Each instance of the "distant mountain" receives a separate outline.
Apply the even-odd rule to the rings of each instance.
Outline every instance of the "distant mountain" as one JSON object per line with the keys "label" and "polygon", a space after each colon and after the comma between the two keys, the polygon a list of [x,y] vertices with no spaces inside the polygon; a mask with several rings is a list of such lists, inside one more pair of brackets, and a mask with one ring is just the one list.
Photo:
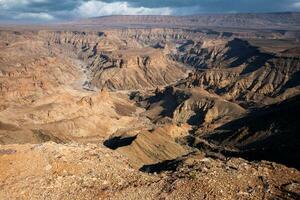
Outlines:
{"label": "distant mountain", "polygon": [[300,30],[300,12],[283,12],[281,13],[250,13],[228,14],[204,14],[189,16],[148,16],[142,15],[130,16],[126,15],[122,16],[107,16],[91,18],[72,22],[72,24],[87,25],[94,25],[108,27],[178,27],[220,27],[235,28],[268,29],[287,29]]}

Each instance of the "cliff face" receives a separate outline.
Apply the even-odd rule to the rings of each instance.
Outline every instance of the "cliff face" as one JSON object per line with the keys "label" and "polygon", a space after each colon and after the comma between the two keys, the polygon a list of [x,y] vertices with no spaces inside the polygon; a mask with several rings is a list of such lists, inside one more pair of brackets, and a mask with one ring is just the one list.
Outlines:
{"label": "cliff face", "polygon": [[[300,67],[299,54],[295,52],[291,54],[287,53],[284,47],[276,47],[276,41],[269,41],[269,44],[265,44],[265,48],[258,46],[254,46],[255,42],[252,40],[247,41],[239,39],[212,41],[208,40],[201,43],[186,45],[181,49],[181,53],[177,55],[177,60],[192,66],[196,68],[198,72],[192,73],[184,84],[187,86],[195,86],[213,90],[219,95],[228,100],[234,100],[266,104],[273,103],[277,99],[281,100],[299,92],[299,87],[289,87],[289,82],[294,82]],[[271,51],[272,45],[274,49]]]}
{"label": "cliff face", "polygon": [[[233,120],[225,124],[206,136],[206,139],[214,144],[216,144],[221,148],[216,151],[224,151],[224,154],[228,156],[237,156],[252,160],[269,160],[283,163],[289,166],[294,167],[299,169],[299,144],[300,138],[298,133],[300,128],[299,125],[299,121],[297,116],[299,112],[299,103],[300,96],[298,95],[287,100],[261,109],[257,112],[254,112],[238,119]],[[202,144],[195,144],[204,147]]]}
{"label": "cliff face", "polygon": [[40,32],[39,36],[48,42],[48,48],[52,51],[61,51],[65,54],[74,56],[82,60],[85,65],[85,71],[87,75],[86,86],[92,88],[118,90],[152,89],[158,86],[164,86],[186,77],[186,69],[183,65],[189,66],[198,70],[189,80],[193,85],[211,89],[228,100],[240,99],[250,101],[259,101],[271,104],[269,97],[280,96],[281,100],[291,96],[292,91],[284,85],[294,77],[299,68],[299,53],[296,49],[298,45],[288,39],[285,46],[273,39],[234,39],[227,37],[220,38],[216,36],[211,37],[204,33],[198,32],[154,29],[150,31],[146,30],[131,29],[119,31],[111,30],[104,32]]}
{"label": "cliff face", "polygon": [[91,33],[65,33],[42,33],[40,34],[48,40],[48,45],[50,49],[52,44],[55,47],[66,49],[76,55],[86,64],[86,71],[89,79],[86,84],[91,87],[96,87],[100,89],[106,88],[113,90],[120,90],[149,89],[154,88],[157,86],[163,86],[185,77],[185,69],[181,65],[170,58],[163,49],[151,47],[147,47],[144,43],[129,37],[121,38],[118,33],[110,32],[101,34]]}

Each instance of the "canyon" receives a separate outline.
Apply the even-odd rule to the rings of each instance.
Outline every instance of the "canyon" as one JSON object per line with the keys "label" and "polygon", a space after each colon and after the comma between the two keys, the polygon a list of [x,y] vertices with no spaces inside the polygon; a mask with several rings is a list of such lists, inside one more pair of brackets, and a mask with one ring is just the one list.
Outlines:
{"label": "canyon", "polygon": [[246,15],[171,17],[165,16],[116,16],[88,19],[64,24],[27,26],[0,26],[0,199],[7,199],[210,199],[298,199],[300,195],[300,138],[299,134],[300,92],[300,46],[299,13],[284,13],[280,14],[258,14],[251,19]]}

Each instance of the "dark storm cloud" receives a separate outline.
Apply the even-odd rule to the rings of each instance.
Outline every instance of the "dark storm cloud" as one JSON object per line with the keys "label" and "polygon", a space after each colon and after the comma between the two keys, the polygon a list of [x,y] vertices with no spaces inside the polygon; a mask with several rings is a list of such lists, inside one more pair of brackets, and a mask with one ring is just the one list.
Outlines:
{"label": "dark storm cloud", "polygon": [[179,15],[185,15],[201,13],[220,13],[243,12],[269,12],[292,11],[300,11],[300,0],[0,0],[0,21],[6,20],[41,21],[46,21],[65,20],[77,18],[91,17],[105,15],[131,14],[136,15],[141,14],[150,15],[148,14]]}

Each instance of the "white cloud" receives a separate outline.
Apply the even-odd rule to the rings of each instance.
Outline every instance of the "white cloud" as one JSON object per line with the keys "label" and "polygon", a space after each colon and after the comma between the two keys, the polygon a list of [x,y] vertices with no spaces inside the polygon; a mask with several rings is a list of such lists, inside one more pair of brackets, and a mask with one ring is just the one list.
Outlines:
{"label": "white cloud", "polygon": [[127,2],[118,2],[106,3],[106,2],[91,0],[93,1],[83,2],[77,9],[76,7],[75,13],[77,13],[82,17],[94,17],[98,16],[117,15],[169,15],[173,13],[172,9],[167,7],[155,8],[138,7],[134,7]]}
{"label": "white cloud", "polygon": [[300,10],[300,2],[295,2],[293,5],[294,8],[299,8]]}
{"label": "white cloud", "polygon": [[15,16],[14,18],[20,20],[28,20],[26,19],[35,20],[44,20],[48,21],[56,19],[51,15],[47,13],[41,12],[39,13],[21,13]]}

